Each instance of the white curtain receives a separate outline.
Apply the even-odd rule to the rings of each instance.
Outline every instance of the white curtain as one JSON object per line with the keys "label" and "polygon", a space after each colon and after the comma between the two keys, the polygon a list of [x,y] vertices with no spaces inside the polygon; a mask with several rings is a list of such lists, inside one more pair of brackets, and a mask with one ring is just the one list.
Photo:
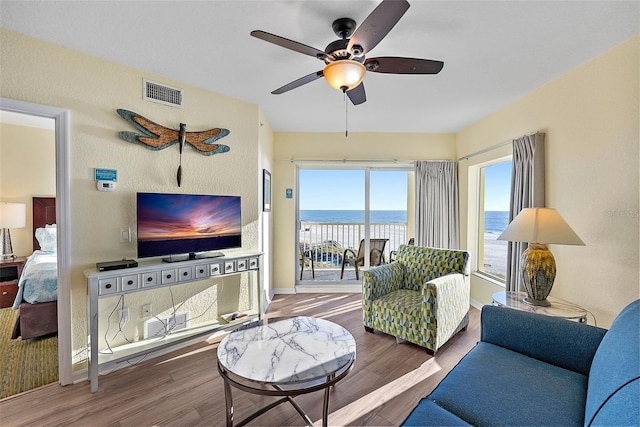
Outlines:
{"label": "white curtain", "polygon": [[[545,133],[536,133],[513,140],[513,150],[511,184],[509,223],[513,220],[522,209],[533,207],[545,207],[545,160],[544,149]],[[522,253],[529,245],[524,242],[508,242],[506,284],[507,291],[519,291],[520,272],[520,257]]]}
{"label": "white curtain", "polygon": [[457,163],[453,161],[416,161],[415,166],[415,204],[416,208],[415,219],[416,245],[452,249],[459,249],[459,221]]}

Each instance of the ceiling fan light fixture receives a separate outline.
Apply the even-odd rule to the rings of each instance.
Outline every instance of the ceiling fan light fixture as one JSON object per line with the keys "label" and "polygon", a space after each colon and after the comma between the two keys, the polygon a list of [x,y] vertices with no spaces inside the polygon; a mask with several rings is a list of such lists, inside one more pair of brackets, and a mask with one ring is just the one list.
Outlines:
{"label": "ceiling fan light fixture", "polygon": [[344,92],[351,90],[360,85],[366,73],[366,69],[364,65],[358,61],[347,59],[338,60],[328,63],[323,70],[323,74],[329,85],[338,90]]}

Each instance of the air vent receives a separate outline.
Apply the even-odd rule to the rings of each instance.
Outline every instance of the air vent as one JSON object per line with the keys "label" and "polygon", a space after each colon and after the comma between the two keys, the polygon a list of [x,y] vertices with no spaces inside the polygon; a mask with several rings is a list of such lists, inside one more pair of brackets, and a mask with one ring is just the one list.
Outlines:
{"label": "air vent", "polygon": [[143,79],[143,99],[148,101],[155,102],[170,106],[182,108],[183,106],[183,95],[181,89],[175,88],[155,82],[149,80]]}

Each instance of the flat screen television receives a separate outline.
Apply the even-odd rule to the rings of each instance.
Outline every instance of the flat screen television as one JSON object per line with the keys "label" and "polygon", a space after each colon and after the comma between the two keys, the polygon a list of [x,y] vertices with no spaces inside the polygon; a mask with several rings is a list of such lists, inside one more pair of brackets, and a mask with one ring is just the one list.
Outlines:
{"label": "flat screen television", "polygon": [[139,258],[160,257],[164,256],[166,261],[181,260],[187,258],[192,259],[223,255],[220,250],[241,247],[241,197],[235,196],[147,193],[137,193],[137,250]]}

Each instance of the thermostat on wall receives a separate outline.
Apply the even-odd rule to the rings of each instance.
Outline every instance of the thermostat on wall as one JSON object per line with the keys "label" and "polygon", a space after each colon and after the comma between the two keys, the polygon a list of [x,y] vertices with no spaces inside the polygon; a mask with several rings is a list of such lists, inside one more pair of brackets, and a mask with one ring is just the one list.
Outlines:
{"label": "thermostat on wall", "polygon": [[114,191],[115,187],[115,182],[111,181],[97,181],[97,189],[100,191]]}

